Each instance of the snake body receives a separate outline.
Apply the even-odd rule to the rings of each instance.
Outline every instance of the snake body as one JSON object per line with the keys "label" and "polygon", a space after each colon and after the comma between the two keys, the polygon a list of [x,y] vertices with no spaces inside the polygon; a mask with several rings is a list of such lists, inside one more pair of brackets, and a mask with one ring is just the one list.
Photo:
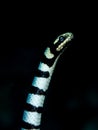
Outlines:
{"label": "snake body", "polygon": [[26,106],[24,111],[23,114],[22,122],[22,126],[21,130],[40,130],[41,123],[42,111],[44,104],[46,92],[48,90],[49,84],[51,80],[52,75],[54,71],[55,67],[60,56],[64,51],[69,43],[73,38],[73,34],[69,32],[62,34],[58,36],[54,42],[47,47],[46,48],[40,60],[40,62],[38,68],[34,77],[32,81],[32,86],[27,96],[26,102]]}

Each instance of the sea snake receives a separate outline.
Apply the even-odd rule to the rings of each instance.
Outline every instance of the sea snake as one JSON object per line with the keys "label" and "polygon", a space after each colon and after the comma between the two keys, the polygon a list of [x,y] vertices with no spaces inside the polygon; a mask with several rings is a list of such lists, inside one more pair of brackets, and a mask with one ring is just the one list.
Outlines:
{"label": "sea snake", "polygon": [[35,75],[32,81],[32,85],[29,92],[27,96],[26,103],[26,108],[25,106],[23,114],[21,130],[40,130],[41,123],[42,111],[45,99],[46,93],[46,92],[48,89],[50,81],[56,65],[58,60],[60,56],[68,46],[70,41],[73,39],[73,33],[69,32],[62,34],[58,36],[54,42],[52,44],[48,45],[43,53]]}

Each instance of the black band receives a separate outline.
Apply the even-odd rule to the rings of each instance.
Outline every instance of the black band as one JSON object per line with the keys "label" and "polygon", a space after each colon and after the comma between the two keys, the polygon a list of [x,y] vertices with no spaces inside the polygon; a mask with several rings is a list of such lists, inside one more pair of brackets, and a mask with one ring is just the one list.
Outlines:
{"label": "black band", "polygon": [[48,91],[42,91],[44,90],[37,88],[39,87],[31,86],[28,88],[29,93],[31,93],[39,95],[46,95],[46,92]]}
{"label": "black band", "polygon": [[25,110],[32,112],[35,112],[42,113],[43,107],[38,107],[31,105],[27,103],[25,105]]}
{"label": "black band", "polygon": [[35,72],[36,76],[39,77],[48,78],[49,76],[50,75],[48,71],[42,71],[37,69]]}

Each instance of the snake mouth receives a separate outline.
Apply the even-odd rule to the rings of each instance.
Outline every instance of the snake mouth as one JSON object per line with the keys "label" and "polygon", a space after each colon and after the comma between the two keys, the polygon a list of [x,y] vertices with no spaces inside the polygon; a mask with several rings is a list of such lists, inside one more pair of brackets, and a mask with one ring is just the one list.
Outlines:
{"label": "snake mouth", "polygon": [[67,33],[60,35],[59,38],[58,38],[60,43],[56,49],[56,51],[61,51],[65,48],[67,47],[67,43],[73,39],[73,34],[71,33]]}

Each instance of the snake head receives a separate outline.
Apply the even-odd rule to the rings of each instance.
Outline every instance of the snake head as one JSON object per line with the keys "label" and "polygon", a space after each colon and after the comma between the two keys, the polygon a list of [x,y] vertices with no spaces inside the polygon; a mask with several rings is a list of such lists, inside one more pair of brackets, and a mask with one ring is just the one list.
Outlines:
{"label": "snake head", "polygon": [[59,56],[61,55],[59,54],[62,54],[64,50],[68,47],[69,43],[69,40],[70,42],[73,38],[73,34],[69,32],[59,35],[53,43],[53,44],[50,45],[50,47],[47,47],[44,53],[45,56],[49,59],[55,58]]}
{"label": "snake head", "polygon": [[67,43],[73,39],[73,34],[69,32],[62,34],[58,36],[56,40],[54,41],[54,45],[56,45],[56,51],[59,52],[63,51],[66,47],[67,49],[68,44]]}

